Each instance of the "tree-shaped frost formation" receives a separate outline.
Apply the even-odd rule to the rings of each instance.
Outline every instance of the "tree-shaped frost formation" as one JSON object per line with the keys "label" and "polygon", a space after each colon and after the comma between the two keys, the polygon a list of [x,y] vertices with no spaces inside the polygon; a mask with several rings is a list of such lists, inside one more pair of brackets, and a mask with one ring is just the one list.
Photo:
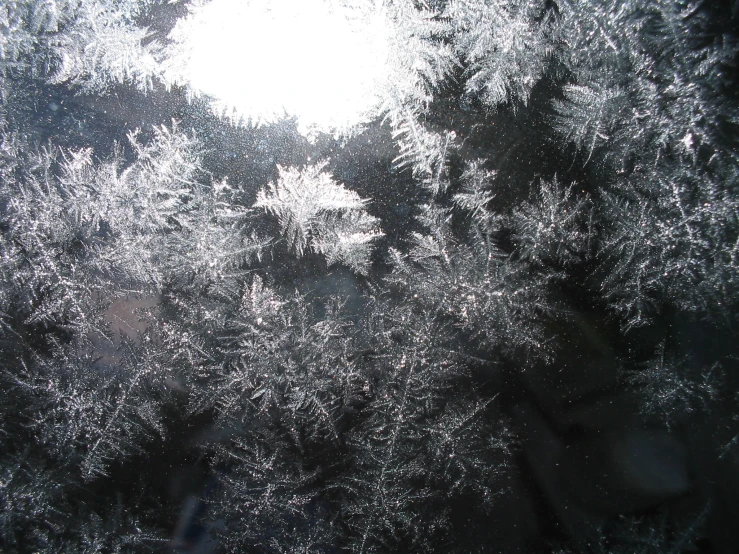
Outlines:
{"label": "tree-shaped frost formation", "polygon": [[342,263],[359,273],[366,273],[369,265],[373,240],[382,235],[377,218],[367,213],[366,208],[369,202],[335,181],[329,173],[324,171],[326,163],[306,167],[303,171],[296,168],[279,168],[280,174],[278,181],[259,191],[255,206],[263,208],[276,216],[290,248],[300,256],[309,251],[324,255],[329,264]]}

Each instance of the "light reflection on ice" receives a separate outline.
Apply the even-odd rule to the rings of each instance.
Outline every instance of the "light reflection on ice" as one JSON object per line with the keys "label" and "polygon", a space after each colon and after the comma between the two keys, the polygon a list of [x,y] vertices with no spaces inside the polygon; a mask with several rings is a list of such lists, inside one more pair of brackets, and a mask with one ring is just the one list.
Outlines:
{"label": "light reflection on ice", "polygon": [[351,9],[330,0],[214,0],[196,6],[189,17],[179,23],[170,36],[175,43],[167,63],[167,78],[172,82],[190,84],[194,89],[212,96],[225,108],[257,121],[270,121],[287,115],[296,116],[301,129],[331,130],[348,128],[360,122],[365,113],[377,103],[375,88],[384,71],[387,58],[387,34],[382,10],[369,2],[359,3]]}

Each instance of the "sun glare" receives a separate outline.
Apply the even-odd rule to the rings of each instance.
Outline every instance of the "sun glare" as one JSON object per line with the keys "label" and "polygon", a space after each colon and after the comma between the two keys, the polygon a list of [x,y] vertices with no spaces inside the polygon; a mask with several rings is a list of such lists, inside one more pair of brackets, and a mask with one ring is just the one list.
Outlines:
{"label": "sun glare", "polygon": [[196,8],[173,32],[178,60],[173,63],[172,81],[189,83],[193,89],[212,96],[218,103],[244,117],[264,122],[288,115],[297,117],[301,129],[344,130],[360,122],[377,102],[377,87],[383,76],[387,58],[386,33],[380,3],[364,2],[365,9],[351,9],[330,0],[213,0]]}

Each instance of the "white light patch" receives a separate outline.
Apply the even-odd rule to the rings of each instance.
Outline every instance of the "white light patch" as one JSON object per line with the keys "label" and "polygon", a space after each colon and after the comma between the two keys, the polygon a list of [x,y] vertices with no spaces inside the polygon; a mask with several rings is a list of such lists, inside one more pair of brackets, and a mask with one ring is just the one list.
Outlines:
{"label": "white light patch", "polygon": [[301,129],[342,130],[361,122],[377,102],[377,86],[386,71],[387,35],[381,2],[362,10],[343,7],[330,0],[214,0],[209,3],[197,6],[185,20],[179,23],[170,36],[175,42],[166,77],[172,82],[187,83],[196,90],[212,96],[221,104],[252,120],[264,122],[272,121],[288,115],[297,117]]}

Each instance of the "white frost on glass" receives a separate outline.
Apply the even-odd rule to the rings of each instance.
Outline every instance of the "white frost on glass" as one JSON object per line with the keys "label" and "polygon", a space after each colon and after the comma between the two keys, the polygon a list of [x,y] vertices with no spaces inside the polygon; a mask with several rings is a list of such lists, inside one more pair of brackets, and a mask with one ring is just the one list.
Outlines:
{"label": "white frost on glass", "polygon": [[291,249],[301,256],[308,250],[325,256],[328,264],[341,263],[362,274],[366,274],[370,266],[373,241],[383,235],[377,218],[366,212],[369,200],[361,198],[356,192],[347,189],[324,170],[326,162],[303,169],[278,167],[280,174],[278,181],[259,191],[254,206],[263,208],[277,217],[283,234],[286,238]]}

